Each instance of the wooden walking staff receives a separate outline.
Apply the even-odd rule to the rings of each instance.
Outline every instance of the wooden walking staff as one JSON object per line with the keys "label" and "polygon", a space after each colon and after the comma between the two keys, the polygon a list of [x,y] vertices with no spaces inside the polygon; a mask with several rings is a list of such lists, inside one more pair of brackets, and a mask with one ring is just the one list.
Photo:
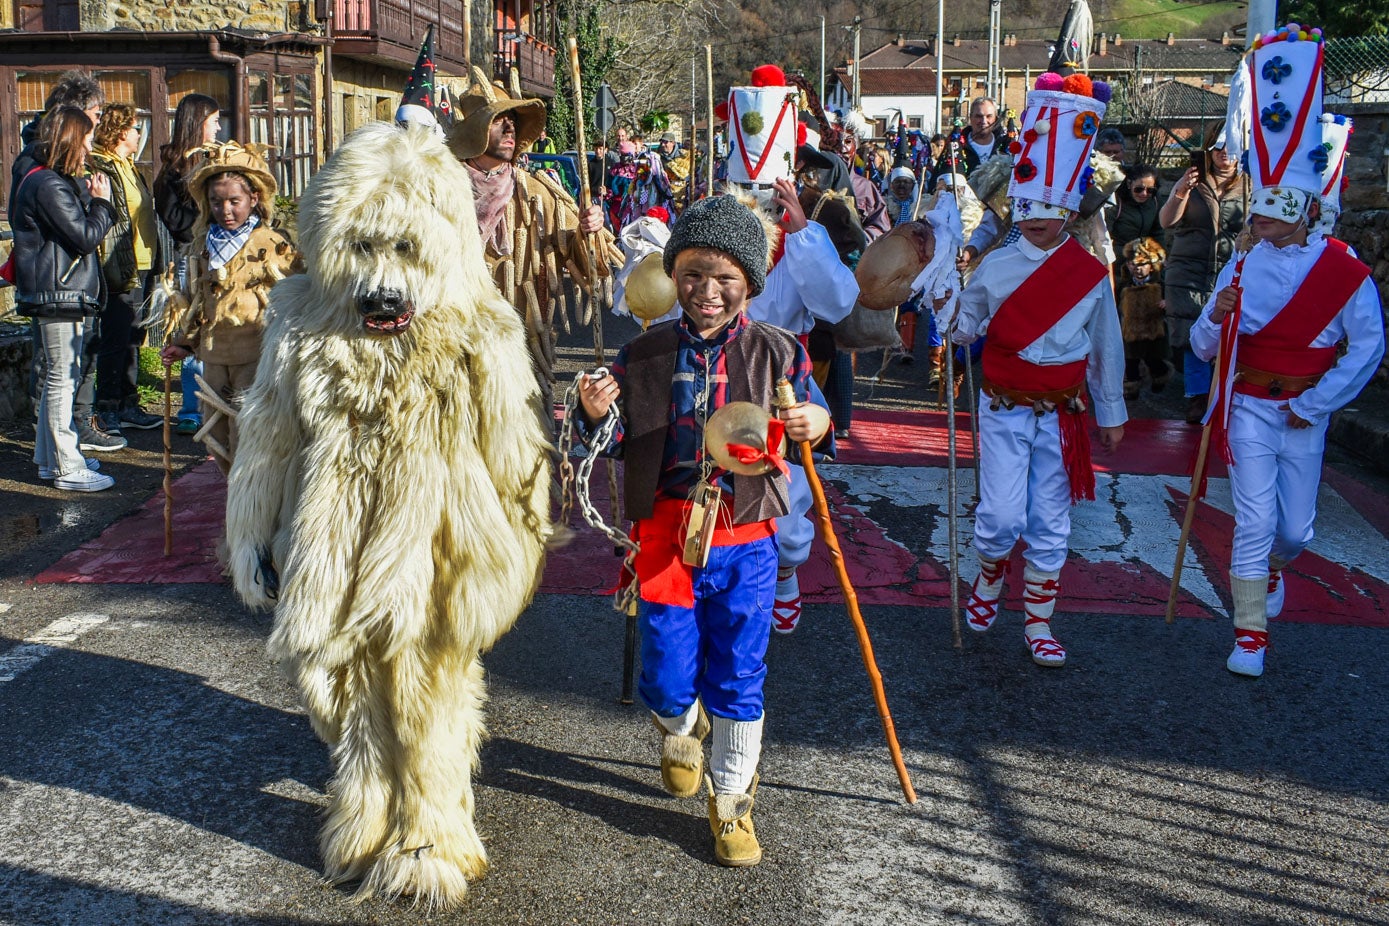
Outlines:
{"label": "wooden walking staff", "polygon": [[[1209,417],[1203,428],[1194,467],[1180,534],[1165,613],[1165,623],[1174,623],[1176,602],[1179,592],[1185,554],[1201,487],[1205,477],[1212,428],[1219,411]],[[1238,336],[1242,268],[1244,257],[1240,256],[1230,285],[1237,291],[1235,308],[1230,311],[1222,322],[1222,331],[1214,361],[1214,369],[1218,379],[1217,388],[1211,391],[1211,402],[1222,402],[1226,400],[1225,392],[1229,387],[1225,373],[1221,370],[1222,362],[1228,358],[1225,349],[1226,338]]]}
{"label": "wooden walking staff", "polygon": [[[812,449],[809,441],[801,441],[800,446],[801,463],[812,491],[820,528],[821,539],[826,544],[840,584],[850,618],[854,626],[862,658],[869,677],[873,695],[884,730],[893,762],[907,802],[916,804],[917,798],[904,762],[887,702],[882,680],[873,652],[871,642],[832,522],[824,489],[815,468]],[[776,392],[776,404],[778,408],[788,408],[798,404],[790,381],[783,379],[778,382]]]}
{"label": "wooden walking staff", "polygon": [[[570,72],[573,97],[576,160],[579,165],[580,201],[581,213],[593,205],[587,169],[588,159],[585,134],[585,110],[576,37],[570,36],[568,42]],[[598,300],[599,260],[603,259],[604,249],[597,246],[595,234],[585,235],[585,245],[589,251],[588,272],[588,288],[590,299]],[[604,314],[601,305],[592,314],[595,361],[599,367],[606,367],[603,330]],[[610,506],[613,523],[620,523],[623,519],[615,469],[611,460],[606,465],[610,495]]]}
{"label": "wooden walking staff", "polygon": [[164,525],[164,557],[172,556],[173,537],[172,530],[173,496],[172,489],[171,422],[172,411],[171,400],[171,365],[165,363],[164,371],[163,474],[164,503],[163,507]]}

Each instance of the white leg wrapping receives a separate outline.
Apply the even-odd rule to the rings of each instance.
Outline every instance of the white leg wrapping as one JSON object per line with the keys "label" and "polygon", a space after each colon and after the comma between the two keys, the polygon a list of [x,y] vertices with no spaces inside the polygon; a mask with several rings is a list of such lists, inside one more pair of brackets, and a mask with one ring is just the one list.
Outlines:
{"label": "white leg wrapping", "polygon": [[1267,631],[1266,605],[1267,597],[1267,578],[1249,579],[1241,578],[1231,575],[1232,606],[1234,627],[1238,630],[1249,630],[1263,632]]}
{"label": "white leg wrapping", "polygon": [[760,756],[764,716],[754,721],[736,721],[718,716],[711,717],[712,731],[710,774],[715,794],[745,794],[750,788],[756,774]]}
{"label": "white leg wrapping", "polygon": [[668,718],[652,713],[659,725],[670,734],[680,736],[691,736],[697,723],[699,712],[699,702],[697,698],[682,714]]}

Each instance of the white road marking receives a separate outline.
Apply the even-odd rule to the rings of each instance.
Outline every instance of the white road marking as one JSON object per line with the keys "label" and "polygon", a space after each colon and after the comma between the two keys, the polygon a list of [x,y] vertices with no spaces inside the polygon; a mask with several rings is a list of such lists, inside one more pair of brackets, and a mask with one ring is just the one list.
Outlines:
{"label": "white road marking", "polygon": [[[1181,509],[1173,515],[1171,486],[1183,497],[1191,485],[1185,476],[1097,473],[1096,502],[1073,506],[1070,550],[1089,561],[1147,565],[1170,579],[1180,530]],[[819,467],[825,477],[845,486],[847,495],[860,502],[887,501],[900,508],[924,508],[930,530],[932,555],[944,563],[948,549],[947,470],[939,467],[892,467],[834,464]],[[1389,583],[1389,540],[1333,489],[1323,483],[1318,497],[1318,532],[1308,551],[1349,569],[1356,569]],[[1182,588],[1214,611],[1222,607],[1215,587],[1225,587],[1226,577],[1208,575],[1189,545],[1182,571]],[[961,578],[972,579],[978,567],[974,557],[965,555],[971,546],[973,521],[966,513],[973,496],[973,470],[961,469],[958,474],[959,529],[961,550]],[[1228,479],[1210,479],[1205,503],[1230,516],[1233,512]]]}
{"label": "white road marking", "polygon": [[78,613],[61,618],[27,638],[0,657],[0,683],[11,681],[19,675],[30,669],[49,654],[74,642],[83,634],[109,620],[109,614]]}

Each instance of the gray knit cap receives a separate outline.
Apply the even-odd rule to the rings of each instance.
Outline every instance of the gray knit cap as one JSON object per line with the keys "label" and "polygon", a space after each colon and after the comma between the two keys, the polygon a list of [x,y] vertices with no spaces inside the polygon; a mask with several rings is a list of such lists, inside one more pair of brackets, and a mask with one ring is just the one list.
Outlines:
{"label": "gray knit cap", "polygon": [[671,274],[677,255],[682,251],[692,248],[709,248],[725,253],[741,267],[748,280],[750,298],[758,295],[764,290],[767,270],[767,238],[761,220],[732,195],[720,195],[699,200],[682,213],[673,228],[664,250],[663,266],[667,275]]}

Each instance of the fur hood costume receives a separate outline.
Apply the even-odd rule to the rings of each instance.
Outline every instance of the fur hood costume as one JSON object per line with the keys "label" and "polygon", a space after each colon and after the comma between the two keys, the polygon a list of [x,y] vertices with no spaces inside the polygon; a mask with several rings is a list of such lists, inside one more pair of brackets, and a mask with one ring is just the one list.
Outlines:
{"label": "fur hood costume", "polygon": [[267,649],[297,684],[316,733],[333,749],[334,774],[320,842],[327,879],[337,883],[360,880],[357,897],[410,895],[428,907],[453,907],[486,868],[487,856],[474,827],[472,779],[482,738],[485,691],[480,657],[511,627],[537,587],[549,533],[550,460],[543,412],[521,321],[487,278],[466,171],[429,129],[375,122],[350,135],[308,185],[299,217],[307,273],[283,281],[272,294],[263,361],[241,412],[242,446],[230,475],[227,510],[228,571],[243,601],[277,612]]}

